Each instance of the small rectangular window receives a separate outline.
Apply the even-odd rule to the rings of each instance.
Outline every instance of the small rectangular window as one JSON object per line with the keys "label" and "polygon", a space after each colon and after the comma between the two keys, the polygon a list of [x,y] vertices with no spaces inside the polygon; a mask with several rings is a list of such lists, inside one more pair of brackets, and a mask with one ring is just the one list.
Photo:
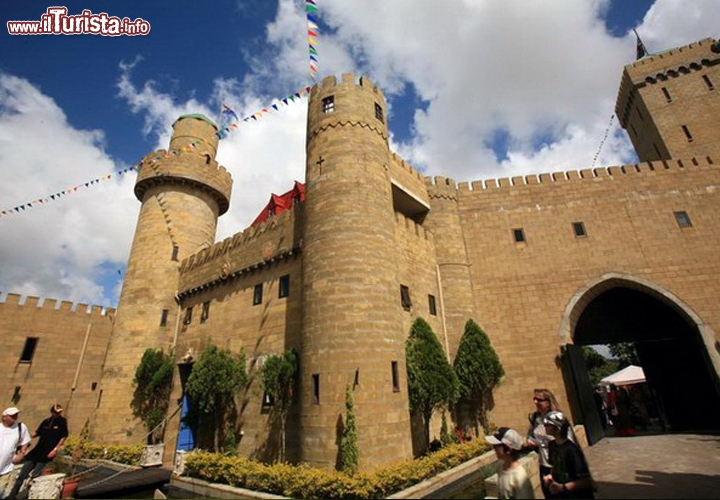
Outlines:
{"label": "small rectangular window", "polygon": [[525,239],[524,230],[521,228],[516,228],[512,229],[514,241],[517,243],[522,243],[526,241]]}
{"label": "small rectangular window", "polygon": [[436,316],[437,314],[435,297],[432,295],[428,295],[429,311],[430,315]]}
{"label": "small rectangular window", "polygon": [[39,338],[35,337],[27,337],[22,351],[20,359],[20,363],[28,363],[32,362]]}
{"label": "small rectangular window", "polygon": [[670,95],[669,91],[664,87],[662,87],[662,91],[664,96],[665,96],[667,103],[672,102],[672,98]]}
{"label": "small rectangular window", "polygon": [[409,311],[411,308],[412,304],[408,287],[404,285],[400,285],[401,299],[401,303],[404,310]]}
{"label": "small rectangular window", "polygon": [[274,399],[269,393],[265,392],[263,393],[262,402],[262,406],[265,407],[269,407],[274,406]]}
{"label": "small rectangular window", "polygon": [[702,75],[703,80],[708,88],[708,90],[714,90],[714,86],[713,84],[707,75]]}
{"label": "small rectangular window", "polygon": [[334,110],[334,96],[329,96],[322,99],[322,107],[323,113],[327,114],[328,113],[332,113]]}
{"label": "small rectangular window", "polygon": [[579,221],[577,222],[573,222],[572,225],[574,233],[576,237],[583,237],[587,235],[585,230],[584,223]]}
{"label": "small rectangular window", "polygon": [[254,289],[253,298],[253,305],[258,305],[262,303],[263,293],[263,284],[261,283],[256,285],[255,285]]}
{"label": "small rectangular window", "polygon": [[383,110],[381,106],[379,104],[375,103],[375,115],[376,117],[379,121],[384,123],[384,119]]}
{"label": "small rectangular window", "polygon": [[684,228],[692,227],[692,223],[687,212],[683,211],[675,211],[674,215],[679,227]]}
{"label": "small rectangular window", "polygon": [[200,323],[205,323],[209,317],[210,302],[208,301],[207,301],[203,303],[200,320]]}
{"label": "small rectangular window", "polygon": [[320,379],[320,374],[312,374],[313,394],[313,405],[320,405],[320,385],[319,387]]}
{"label": "small rectangular window", "polygon": [[398,362],[396,361],[392,361],[391,364],[392,376],[392,380],[393,392],[400,392],[399,377]]}
{"label": "small rectangular window", "polygon": [[160,326],[163,327],[167,326],[167,322],[169,311],[168,309],[164,309],[161,311]]}
{"label": "small rectangular window", "polygon": [[183,322],[184,325],[187,325],[191,324],[192,318],[192,313],[193,307],[188,307],[185,312],[185,314]]}
{"label": "small rectangular window", "polygon": [[682,129],[689,143],[693,141],[693,137],[688,128],[686,125],[682,125]]}
{"label": "small rectangular window", "polygon": [[178,261],[179,251],[179,247],[176,245],[173,246],[173,247],[171,259],[173,261]]}
{"label": "small rectangular window", "polygon": [[290,275],[285,275],[280,278],[279,282],[278,297],[280,298],[284,298],[289,296],[290,288]]}

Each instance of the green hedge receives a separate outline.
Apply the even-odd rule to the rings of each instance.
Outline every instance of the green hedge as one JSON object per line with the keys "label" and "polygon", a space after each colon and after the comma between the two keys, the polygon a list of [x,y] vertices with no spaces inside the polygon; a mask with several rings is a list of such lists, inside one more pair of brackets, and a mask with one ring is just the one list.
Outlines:
{"label": "green hedge", "polygon": [[114,445],[91,442],[87,440],[83,441],[77,436],[70,436],[64,444],[62,451],[62,455],[70,458],[75,457],[85,459],[103,459],[123,464],[132,465],[139,465],[144,446],[142,444],[132,445]]}
{"label": "green hedge", "polygon": [[403,461],[375,471],[357,473],[351,476],[336,471],[312,468],[308,466],[283,464],[269,465],[239,457],[198,451],[186,454],[185,475],[211,482],[219,483],[301,499],[319,498],[340,499],[366,499],[385,498],[390,495],[454,467],[489,450],[489,446],[481,440],[475,440],[468,443],[449,445],[430,455],[414,460]]}

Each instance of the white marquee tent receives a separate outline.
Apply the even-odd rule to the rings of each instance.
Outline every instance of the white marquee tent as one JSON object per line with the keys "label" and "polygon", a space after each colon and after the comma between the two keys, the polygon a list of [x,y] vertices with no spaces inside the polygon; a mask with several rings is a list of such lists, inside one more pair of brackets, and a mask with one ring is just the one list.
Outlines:
{"label": "white marquee tent", "polygon": [[628,385],[646,382],[644,371],[640,366],[630,365],[629,366],[621,370],[602,379],[600,383],[604,385],[608,385],[613,384],[617,386]]}

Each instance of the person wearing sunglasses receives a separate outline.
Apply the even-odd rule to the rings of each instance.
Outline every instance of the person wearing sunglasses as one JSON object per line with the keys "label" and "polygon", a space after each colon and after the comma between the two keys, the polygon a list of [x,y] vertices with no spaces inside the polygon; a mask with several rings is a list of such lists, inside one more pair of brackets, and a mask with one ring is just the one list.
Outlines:
{"label": "person wearing sunglasses", "polygon": [[[535,406],[535,411],[528,416],[530,424],[527,434],[526,446],[537,451],[539,458],[539,469],[541,478],[548,476],[551,472],[551,465],[549,459],[549,443],[552,438],[546,433],[544,422],[544,418],[552,411],[560,411],[558,403],[554,395],[549,389],[539,388],[533,390],[533,402]],[[543,481],[541,484],[543,493],[546,498],[551,498],[553,495],[548,486]]]}

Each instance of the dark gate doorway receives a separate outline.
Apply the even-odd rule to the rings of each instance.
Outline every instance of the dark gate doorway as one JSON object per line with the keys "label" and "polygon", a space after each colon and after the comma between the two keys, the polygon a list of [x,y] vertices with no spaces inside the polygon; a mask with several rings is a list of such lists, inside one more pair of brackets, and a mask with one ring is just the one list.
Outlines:
{"label": "dark gate doorway", "polygon": [[[679,306],[657,292],[634,283],[624,286],[622,280],[615,280],[620,284],[610,288],[607,283],[602,284],[602,291],[589,301],[577,318],[572,336],[575,346],[634,342],[650,389],[655,394],[670,432],[694,431],[699,432],[716,431],[720,429],[720,384],[707,353],[697,326]],[[573,413],[587,413],[594,409],[587,404],[587,396],[566,383]],[[563,368],[565,378],[579,376],[564,372],[577,370],[564,361]]]}

